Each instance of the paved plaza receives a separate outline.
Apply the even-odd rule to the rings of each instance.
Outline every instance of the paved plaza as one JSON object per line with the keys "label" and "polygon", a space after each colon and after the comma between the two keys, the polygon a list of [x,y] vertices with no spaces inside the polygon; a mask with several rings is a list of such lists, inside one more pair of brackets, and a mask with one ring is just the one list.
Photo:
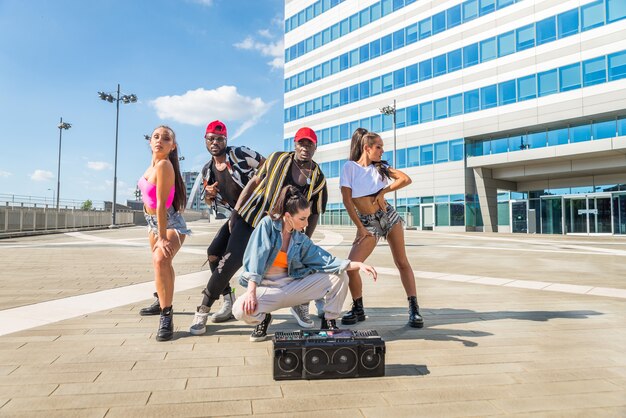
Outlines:
{"label": "paved plaza", "polygon": [[[381,378],[277,382],[272,379],[272,342],[252,343],[248,338],[252,328],[238,321],[209,325],[205,336],[191,336],[188,331],[202,288],[207,279],[206,248],[220,224],[204,220],[189,224],[194,232],[176,258],[175,339],[162,344],[154,340],[159,317],[140,317],[137,310],[152,302],[152,270],[145,229],[141,227],[6,239],[0,241],[0,416],[90,417],[223,416],[247,415],[281,417],[444,417],[469,416],[626,417],[626,240],[622,237],[552,236],[406,231],[406,246],[417,279],[418,299],[427,325],[421,331],[407,327],[407,302],[387,245],[381,244],[368,261],[380,271],[378,283],[365,278],[364,298],[368,319],[356,328],[377,330],[387,342],[386,376]],[[355,232],[352,228],[319,226],[313,238],[338,256],[347,256]],[[296,329],[297,325],[288,310],[280,310],[269,331]]]}

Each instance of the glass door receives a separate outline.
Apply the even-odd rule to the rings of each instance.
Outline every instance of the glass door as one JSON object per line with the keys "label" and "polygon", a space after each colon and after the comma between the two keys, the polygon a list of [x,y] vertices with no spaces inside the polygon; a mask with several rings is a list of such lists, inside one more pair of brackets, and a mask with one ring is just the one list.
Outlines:
{"label": "glass door", "polygon": [[518,201],[511,200],[511,231],[514,233],[528,233],[528,215],[527,211],[528,207],[528,204],[526,200]]}
{"label": "glass door", "polygon": [[612,219],[611,196],[599,196],[597,197],[589,197],[589,233],[606,234],[612,234]]}
{"label": "glass door", "polygon": [[588,214],[587,201],[586,197],[579,197],[575,198],[565,198],[565,215],[566,233],[579,233],[588,234]]}
{"label": "glass door", "polygon": [[421,204],[422,212],[422,230],[433,230],[434,224],[434,204]]}
{"label": "glass door", "polygon": [[560,197],[541,197],[541,233],[546,234],[563,234],[563,209],[562,198]]}

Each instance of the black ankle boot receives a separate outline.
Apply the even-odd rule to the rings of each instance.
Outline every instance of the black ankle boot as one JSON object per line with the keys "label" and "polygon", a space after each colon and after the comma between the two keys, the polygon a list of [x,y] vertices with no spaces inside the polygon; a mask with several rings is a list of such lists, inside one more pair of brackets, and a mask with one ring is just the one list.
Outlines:
{"label": "black ankle boot", "polygon": [[342,317],[341,322],[344,325],[352,325],[357,323],[366,319],[363,306],[363,301],[362,296],[358,298],[353,300],[352,309]]}
{"label": "black ankle boot", "polygon": [[173,309],[171,305],[170,307],[164,308],[161,312],[159,326],[156,337],[156,341],[167,341],[173,339]]}
{"label": "black ankle boot", "polygon": [[415,328],[422,328],[424,324],[423,318],[419,312],[419,308],[417,300],[415,296],[408,297],[409,307],[409,317],[408,326]]}
{"label": "black ankle boot", "polygon": [[325,317],[322,317],[320,329],[325,330],[337,330],[338,328],[336,324],[336,320],[332,319],[327,320]]}
{"label": "black ankle boot", "polygon": [[159,315],[160,313],[160,304],[158,296],[158,295],[155,291],[154,296],[156,299],[154,303],[149,306],[141,309],[139,312],[140,316]]}

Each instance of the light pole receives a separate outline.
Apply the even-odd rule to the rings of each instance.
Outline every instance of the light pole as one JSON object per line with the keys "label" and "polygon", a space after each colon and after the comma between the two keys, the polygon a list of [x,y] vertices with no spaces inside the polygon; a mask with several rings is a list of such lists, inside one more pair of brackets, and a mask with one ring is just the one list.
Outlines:
{"label": "light pole", "polygon": [[103,92],[98,92],[99,98],[110,103],[114,101],[116,102],[116,120],[115,143],[114,168],[113,198],[112,207],[112,223],[109,227],[113,228],[117,227],[116,222],[116,200],[117,178],[117,165],[118,143],[119,112],[119,104],[121,100],[124,104],[135,103],[138,97],[134,94],[127,95],[125,94],[120,97],[120,85],[118,82],[116,96],[117,97],[113,97],[112,94]]}
{"label": "light pole", "polygon": [[[52,192],[52,201],[54,204],[55,200],[55,192],[54,188],[48,188],[47,190]],[[47,202],[47,197],[46,200]]]}
{"label": "light pole", "polygon": [[[396,169],[396,108],[396,101],[394,98],[393,102],[393,106],[389,106],[389,105],[379,109],[383,115],[393,115],[393,140],[392,163],[392,168]],[[397,193],[394,189],[394,210],[398,211],[397,210]]]}
{"label": "light pole", "polygon": [[[60,183],[60,170],[61,154],[62,132],[63,130],[67,130],[71,128],[71,124],[63,121],[62,116],[58,125],[59,133],[59,139],[58,162],[57,178],[56,201],[56,209],[59,210]],[[52,194],[54,195],[54,190]]]}

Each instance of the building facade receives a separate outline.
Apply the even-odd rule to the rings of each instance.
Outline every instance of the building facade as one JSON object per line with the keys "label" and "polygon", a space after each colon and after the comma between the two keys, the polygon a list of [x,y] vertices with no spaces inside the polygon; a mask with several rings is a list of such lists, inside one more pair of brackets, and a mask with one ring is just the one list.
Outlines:
{"label": "building facade", "polygon": [[200,191],[202,187],[201,178],[199,178],[199,172],[192,171],[190,172],[182,172],[181,174],[185,184],[186,190],[187,200],[187,204],[186,208],[204,212],[209,209],[204,200],[200,198],[201,194]]}
{"label": "building facade", "polygon": [[406,216],[408,224],[421,229],[559,234],[626,234],[626,0],[287,0],[285,6],[284,149],[292,149],[294,132],[302,126],[311,126],[318,134],[318,148],[315,157],[328,178],[329,204],[323,223],[348,223],[339,188],[339,174],[348,156],[351,133],[359,126],[380,133],[385,143],[385,159],[412,177],[414,183],[398,192],[395,204]]}

